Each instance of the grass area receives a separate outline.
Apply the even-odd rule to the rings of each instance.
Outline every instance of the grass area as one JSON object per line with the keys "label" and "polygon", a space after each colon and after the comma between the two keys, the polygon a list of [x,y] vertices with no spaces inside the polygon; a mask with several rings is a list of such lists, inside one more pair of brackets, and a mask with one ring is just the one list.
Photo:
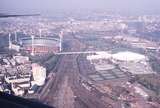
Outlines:
{"label": "grass area", "polygon": [[160,73],[160,63],[159,59],[154,56],[149,56],[149,63],[151,67],[153,70],[154,71],[158,73],[159,75]]}
{"label": "grass area", "polygon": [[55,67],[58,60],[59,60],[59,56],[53,55],[55,56],[53,56],[50,58],[49,59],[45,64],[44,62],[44,65],[49,73],[54,67]]}

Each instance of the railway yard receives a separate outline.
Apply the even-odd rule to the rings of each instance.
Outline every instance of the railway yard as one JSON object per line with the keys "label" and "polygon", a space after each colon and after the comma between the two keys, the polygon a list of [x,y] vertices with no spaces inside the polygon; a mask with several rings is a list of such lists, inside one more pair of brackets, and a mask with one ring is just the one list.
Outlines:
{"label": "railway yard", "polygon": [[[155,95],[152,91],[145,88],[137,82],[130,83],[130,80],[134,79],[136,75],[121,70],[117,65],[109,64],[110,63],[105,60],[99,61],[104,65],[106,61],[107,62],[106,67],[103,69],[105,70],[97,71],[92,63],[86,59],[87,54],[71,54],[67,55],[61,55],[60,58],[56,64],[55,68],[51,71],[47,81],[43,89],[40,94],[40,96],[38,93],[36,98],[42,102],[51,106],[53,106],[57,108],[122,108],[123,106],[126,108],[131,108],[129,107],[138,108],[142,108],[142,106],[145,106],[145,108],[151,108],[153,107],[158,108],[159,103],[155,104],[154,104],[148,100],[149,95]],[[72,35],[68,35],[67,38],[69,40],[66,51],[81,51],[85,49],[85,45]],[[137,89],[143,92],[141,93],[137,92],[134,88],[139,88]]]}
{"label": "railway yard", "polygon": [[[81,56],[79,55],[64,55],[60,61],[59,62],[55,70],[57,71],[55,76],[55,80],[54,78],[52,83],[51,81],[49,88],[46,89],[49,89],[48,94],[46,94],[46,96],[39,97],[41,98],[39,99],[47,104],[60,108],[96,108],[98,107],[105,108],[105,103],[101,102],[99,98],[96,96],[97,94],[90,93],[90,91],[85,89],[82,85],[82,82],[85,81],[82,75],[80,74],[82,70],[81,70],[78,59]],[[78,50],[79,50],[84,46],[79,43],[75,40],[74,42],[73,40],[70,42],[73,46],[75,43],[76,47],[71,49],[75,51]],[[79,49],[76,48],[81,48]]]}

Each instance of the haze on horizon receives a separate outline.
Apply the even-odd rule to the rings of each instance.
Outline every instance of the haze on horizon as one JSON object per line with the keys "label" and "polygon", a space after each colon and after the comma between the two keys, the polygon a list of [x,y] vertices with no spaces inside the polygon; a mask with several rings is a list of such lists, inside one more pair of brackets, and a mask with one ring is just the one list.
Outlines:
{"label": "haze on horizon", "polygon": [[126,12],[139,12],[139,13],[143,12],[147,13],[160,13],[160,8],[159,3],[160,5],[160,0],[0,0],[0,13],[9,12],[44,12],[48,11],[67,10],[86,10],[84,9],[92,10],[99,9],[104,10],[108,10]]}

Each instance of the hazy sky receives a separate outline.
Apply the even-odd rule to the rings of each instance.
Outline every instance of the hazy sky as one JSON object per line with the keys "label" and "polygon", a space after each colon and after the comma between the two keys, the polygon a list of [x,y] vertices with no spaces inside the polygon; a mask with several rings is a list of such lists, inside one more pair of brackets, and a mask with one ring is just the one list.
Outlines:
{"label": "hazy sky", "polygon": [[72,10],[77,9],[75,10],[82,9],[103,9],[107,10],[107,9],[111,10],[128,11],[147,11],[156,12],[160,11],[160,0],[0,0],[0,12],[8,11],[12,12],[17,11],[21,12],[26,11],[26,12],[31,10],[36,11],[56,10],[63,10],[61,9],[68,10]]}

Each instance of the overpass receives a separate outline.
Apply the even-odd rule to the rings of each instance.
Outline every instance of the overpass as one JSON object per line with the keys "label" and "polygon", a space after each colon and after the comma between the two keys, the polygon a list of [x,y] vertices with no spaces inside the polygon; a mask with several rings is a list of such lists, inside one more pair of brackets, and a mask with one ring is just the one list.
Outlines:
{"label": "overpass", "polygon": [[106,51],[80,51],[76,52],[63,52],[55,53],[55,55],[67,55],[80,54],[94,54],[104,52],[108,52]]}

